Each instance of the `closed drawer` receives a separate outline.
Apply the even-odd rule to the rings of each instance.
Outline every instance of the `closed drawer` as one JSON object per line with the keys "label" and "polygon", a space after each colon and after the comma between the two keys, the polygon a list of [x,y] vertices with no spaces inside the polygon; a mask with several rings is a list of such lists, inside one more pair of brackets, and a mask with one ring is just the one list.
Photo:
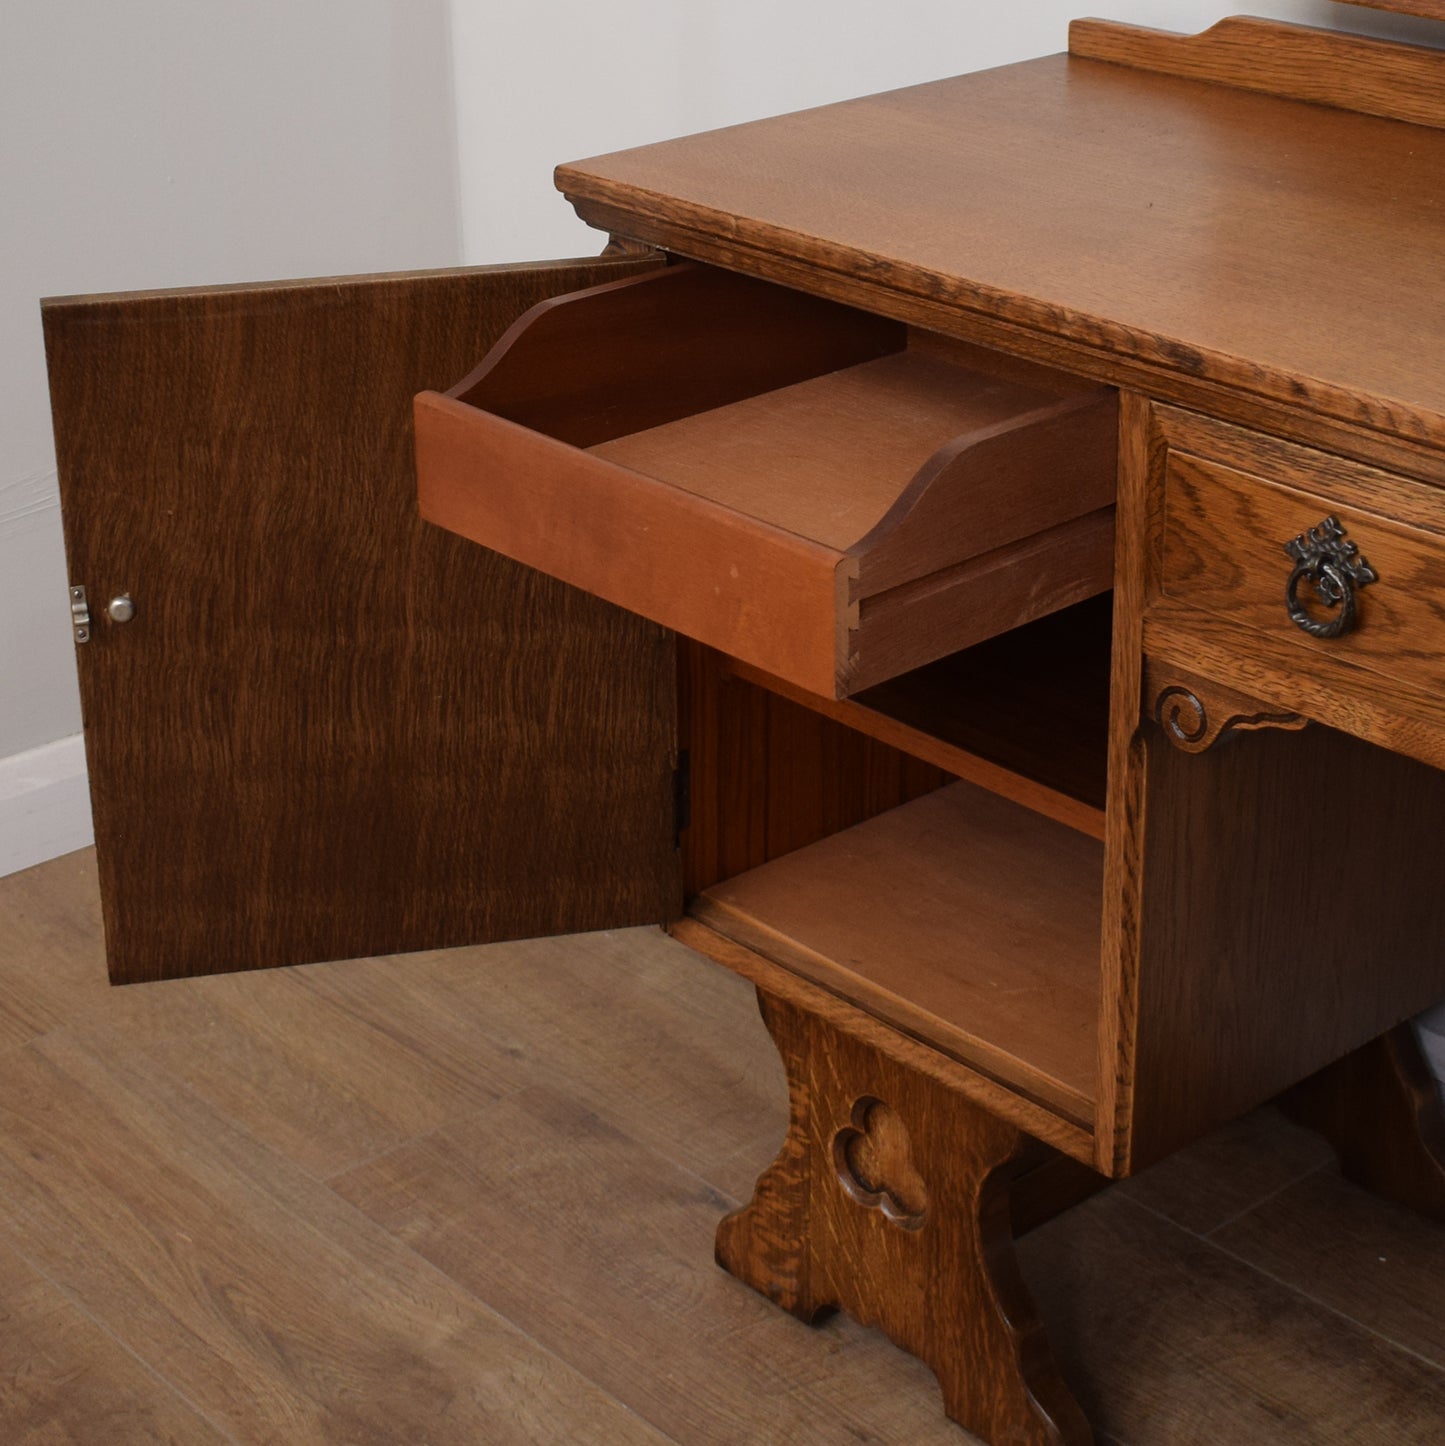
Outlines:
{"label": "closed drawer", "polygon": [[[1378,719],[1387,711],[1434,726],[1445,719],[1445,498],[1428,484],[1165,407],[1154,414],[1153,518],[1148,618],[1176,662],[1188,665],[1191,635],[1205,648],[1234,633],[1238,671],[1218,681],[1239,682],[1302,712],[1383,742],[1401,743]],[[1423,745],[1405,738],[1404,750],[1422,752]]]}
{"label": "closed drawer", "polygon": [[421,511],[427,519],[824,696],[842,697],[1111,587],[1117,426],[1115,394],[1034,369],[979,361],[983,354],[931,343],[892,321],[709,267],[681,266],[545,303],[521,319],[468,378],[447,394],[424,393],[416,400],[417,466]]}

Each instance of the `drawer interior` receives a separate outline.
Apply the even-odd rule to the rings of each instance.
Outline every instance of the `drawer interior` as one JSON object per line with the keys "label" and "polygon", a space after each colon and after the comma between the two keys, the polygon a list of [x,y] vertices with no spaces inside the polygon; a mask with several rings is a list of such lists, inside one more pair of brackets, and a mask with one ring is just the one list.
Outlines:
{"label": "drawer interior", "polygon": [[423,516],[815,693],[841,699],[1110,587],[1117,424],[1114,394],[1048,371],[914,334],[899,323],[748,278],[688,264],[549,302],[525,316],[471,375],[446,395],[424,393],[417,402],[418,477]]}

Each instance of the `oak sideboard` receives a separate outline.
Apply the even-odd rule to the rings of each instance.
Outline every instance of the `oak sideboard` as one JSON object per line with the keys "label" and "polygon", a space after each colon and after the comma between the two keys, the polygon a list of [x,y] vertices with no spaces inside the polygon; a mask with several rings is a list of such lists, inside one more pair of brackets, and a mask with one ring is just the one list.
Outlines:
{"label": "oak sideboard", "polygon": [[1326,1134],[1357,1181],[1445,1219],[1445,1115],[1406,1019],[1445,995],[1445,289],[1445,52],[1240,17],[1195,37],[1079,20],[1067,54],[561,166],[556,185],[609,244],[587,261],[48,301],[45,320],[108,954],[117,983],[651,923],[753,982],[789,1078],[791,1126],[751,1203],[719,1224],[719,1263],[805,1320],[841,1307],[929,1362],[953,1418],[992,1443],[1090,1439],[1013,1265],[1014,1235],[1271,1098]]}

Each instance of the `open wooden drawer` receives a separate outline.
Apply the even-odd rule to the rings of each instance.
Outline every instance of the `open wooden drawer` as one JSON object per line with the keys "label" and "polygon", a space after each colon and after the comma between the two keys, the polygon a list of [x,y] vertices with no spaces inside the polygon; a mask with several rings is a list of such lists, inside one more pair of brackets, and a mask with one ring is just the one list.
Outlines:
{"label": "open wooden drawer", "polygon": [[1116,441],[1115,394],[1057,374],[914,333],[899,323],[725,271],[685,264],[545,302],[523,317],[451,393],[424,392],[416,400],[417,469],[423,517],[823,696],[840,698],[1111,587]]}

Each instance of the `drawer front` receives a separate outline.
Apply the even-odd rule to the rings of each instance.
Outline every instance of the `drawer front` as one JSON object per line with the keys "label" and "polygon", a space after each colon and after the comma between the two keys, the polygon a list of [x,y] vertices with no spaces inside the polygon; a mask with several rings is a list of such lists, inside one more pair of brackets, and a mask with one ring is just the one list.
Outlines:
{"label": "drawer front", "polygon": [[[1154,412],[1149,616],[1177,635],[1188,630],[1187,613],[1197,613],[1202,638],[1238,632],[1241,654],[1256,654],[1267,670],[1295,674],[1276,685],[1294,696],[1279,699],[1310,713],[1309,699],[1335,690],[1445,722],[1439,700],[1445,697],[1445,495],[1425,484],[1163,407]],[[1322,718],[1348,727],[1349,715]]]}

